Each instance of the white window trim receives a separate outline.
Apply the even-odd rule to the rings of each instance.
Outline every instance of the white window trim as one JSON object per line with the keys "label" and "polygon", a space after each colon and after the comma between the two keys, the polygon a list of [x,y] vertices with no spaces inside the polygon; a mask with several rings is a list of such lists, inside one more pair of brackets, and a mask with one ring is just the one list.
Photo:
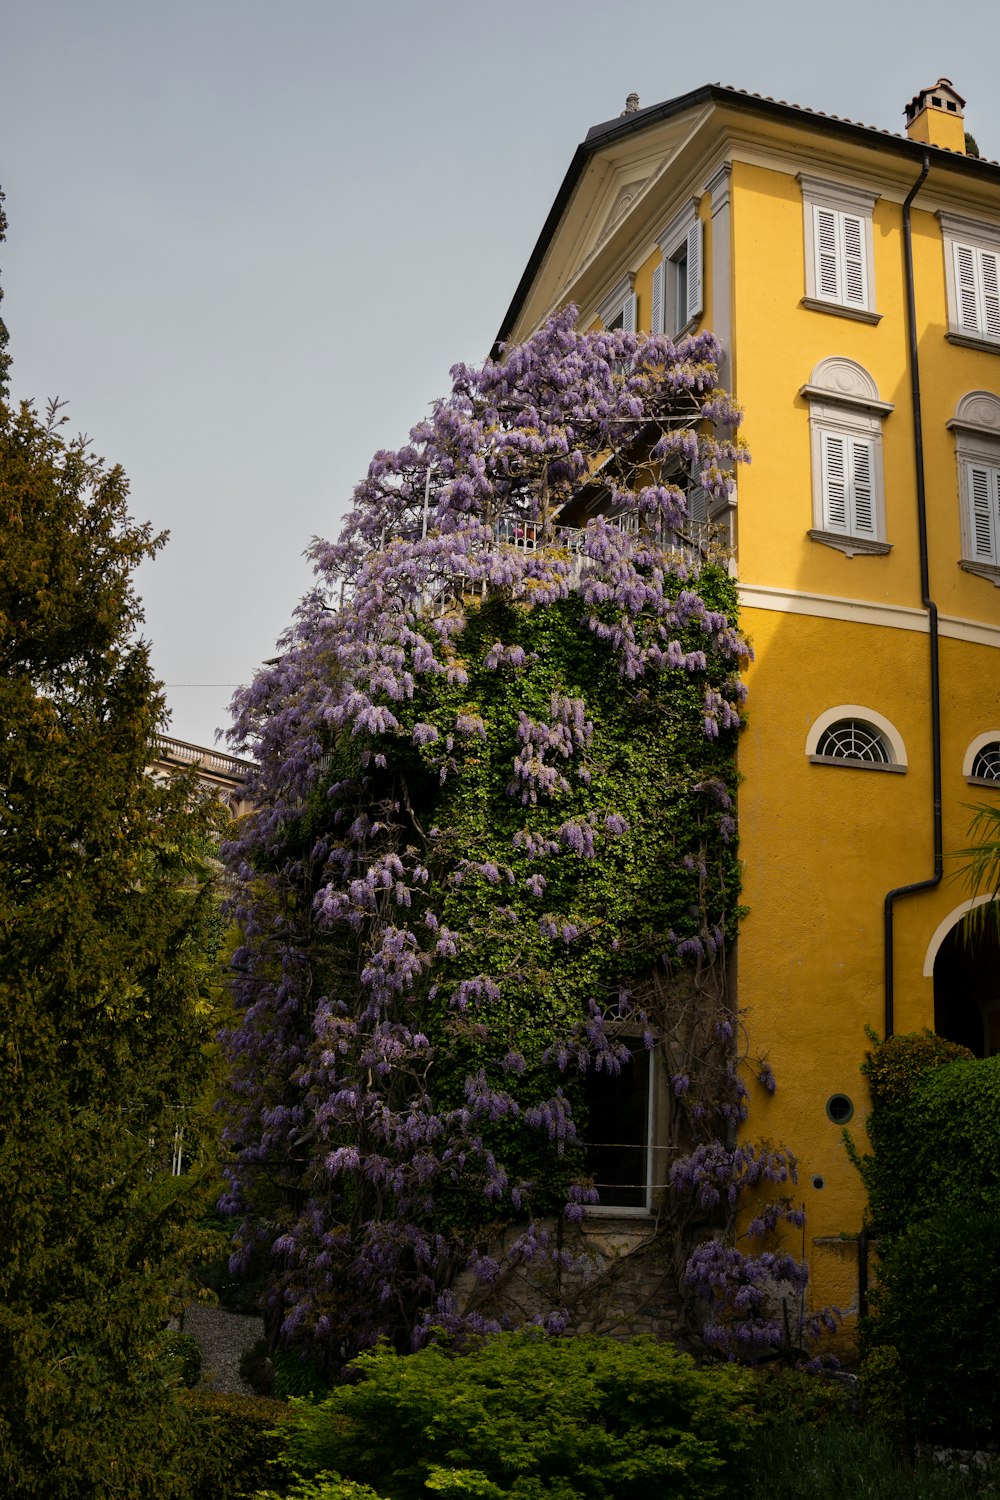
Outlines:
{"label": "white window trim", "polygon": [[[704,307],[704,228],[699,212],[700,198],[692,197],[670,221],[655,241],[663,259],[654,266],[650,331],[655,334],[667,333],[673,339],[692,330],[701,318]],[[679,262],[686,257],[686,285],[681,289],[678,280]],[[680,291],[683,290],[683,319],[678,315]]]}
{"label": "white window trim", "polygon": [[[904,742],[898,730],[885,716],[870,708],[855,704],[841,704],[825,711],[814,721],[806,736],[805,753],[810,759],[825,764],[839,765],[848,768],[866,768],[887,771],[906,771],[908,763]],[[869,724],[880,733],[889,749],[892,760],[891,765],[817,756],[817,747],[825,731],[833,724],[844,719],[860,720]]]}
{"label": "white window trim", "polygon": [[605,330],[616,320],[620,313],[623,318],[622,332],[635,332],[637,327],[636,317],[637,301],[634,289],[634,273],[626,273],[606,296],[597,309],[597,314]]}
{"label": "white window trim", "polygon": [[[872,220],[873,208],[880,194],[805,174],[799,172],[797,179],[801,187],[803,200],[806,292],[800,303],[805,307],[871,323],[879,323],[881,316],[875,310],[875,289]],[[819,251],[816,232],[816,209],[822,209],[861,219],[863,282],[863,300],[854,303],[845,298],[832,298],[823,294],[819,274]],[[841,266],[841,276],[847,269]]]}
{"label": "white window trim", "polygon": [[985,252],[1000,256],[1000,227],[941,210],[937,216],[941,226],[943,239],[946,291],[949,330],[946,336],[950,342],[991,352],[1000,352],[1000,335],[991,335],[982,328],[972,331],[963,326],[961,314],[955,265],[957,245],[979,252]]}
{"label": "white window trim", "polygon": [[1000,783],[973,778],[972,771],[975,760],[980,751],[992,744],[1000,742],[1000,729],[993,729],[980,734],[971,741],[965,753],[962,770],[963,775],[972,785],[992,787],[1000,790]]}
{"label": "white window trim", "polygon": [[[886,537],[882,442],[882,423],[895,408],[880,399],[875,381],[860,364],[844,356],[831,356],[817,364],[808,383],[799,392],[809,401],[812,473],[813,526],[807,533],[810,539],[844,552],[846,556],[887,554],[891,549]],[[866,532],[832,524],[827,511],[825,491],[826,459],[824,439],[832,437],[865,441],[871,448],[871,485],[872,531]]]}
{"label": "white window trim", "polygon": [[963,570],[985,579],[1000,587],[1000,503],[996,508],[993,516],[994,538],[994,561],[975,558],[973,510],[969,479],[969,465],[984,467],[998,475],[994,484],[1000,487],[1000,397],[984,389],[968,392],[957,404],[955,416],[945,425],[955,434],[956,456],[961,534],[961,566]]}

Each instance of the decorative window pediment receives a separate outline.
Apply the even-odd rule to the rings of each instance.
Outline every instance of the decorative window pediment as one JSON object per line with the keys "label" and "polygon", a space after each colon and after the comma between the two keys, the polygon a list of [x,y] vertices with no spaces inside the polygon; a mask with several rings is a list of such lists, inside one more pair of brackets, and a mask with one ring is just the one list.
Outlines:
{"label": "decorative window pediment", "polygon": [[1000,398],[986,390],[975,390],[963,396],[957,406],[955,416],[947,425],[955,433],[962,550],[960,564],[963,569],[1000,586]]}
{"label": "decorative window pediment", "polygon": [[942,230],[945,254],[945,269],[949,330],[948,337],[950,341],[1000,352],[1000,227],[942,211],[938,215]]}
{"label": "decorative window pediment", "polygon": [[802,301],[808,307],[876,323],[881,315],[874,312],[874,267],[872,233],[872,213],[879,194],[800,173],[798,179],[803,193],[806,293]]}
{"label": "decorative window pediment", "polygon": [[880,555],[890,551],[885,532],[882,450],[882,421],[895,408],[879,398],[877,385],[867,370],[846,356],[831,356],[819,362],[801,393],[809,401],[812,450],[813,499],[813,527],[808,531],[809,538],[853,556],[858,553]]}

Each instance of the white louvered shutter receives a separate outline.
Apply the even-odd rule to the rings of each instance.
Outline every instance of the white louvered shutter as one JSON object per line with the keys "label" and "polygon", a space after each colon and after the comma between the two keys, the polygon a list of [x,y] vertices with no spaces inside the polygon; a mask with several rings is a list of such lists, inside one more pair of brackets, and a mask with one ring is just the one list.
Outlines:
{"label": "white louvered shutter", "polygon": [[687,494],[687,503],[688,521],[691,528],[698,530],[705,528],[709,523],[710,498],[707,490],[701,486],[693,486]]}
{"label": "white louvered shutter", "polygon": [[864,221],[855,215],[838,214],[837,219],[843,247],[842,272],[843,299],[846,304],[863,308],[867,307],[867,286]]}
{"label": "white louvered shutter", "polygon": [[997,562],[997,485],[1000,473],[984,466],[968,464],[968,483],[970,518],[970,537],[973,560],[991,563]]}
{"label": "white louvered shutter", "polygon": [[635,293],[631,293],[626,296],[623,311],[623,331],[632,333],[636,332],[637,320],[637,298]]}
{"label": "white louvered shutter", "polygon": [[700,315],[703,308],[703,275],[702,270],[703,226],[699,218],[689,229],[686,239],[687,277],[686,296],[686,321]]}
{"label": "white louvered shutter", "polygon": [[664,294],[665,272],[666,268],[664,262],[660,261],[654,268],[652,280],[652,297],[650,331],[654,334],[662,334],[664,330]]}
{"label": "white louvered shutter", "polygon": [[874,453],[872,443],[866,440],[852,438],[849,445],[851,458],[850,493],[852,517],[850,529],[853,535],[876,537],[873,473],[874,475]]}
{"label": "white louvered shutter", "polygon": [[993,252],[983,250],[979,252],[982,293],[982,311],[981,330],[985,337],[994,340],[1000,340],[1000,256]]}
{"label": "white louvered shutter", "polygon": [[834,211],[814,205],[815,270],[817,294],[823,300],[842,301],[837,223],[838,215]]}
{"label": "white louvered shutter", "polygon": [[980,332],[979,301],[976,270],[976,253],[972,247],[955,243],[953,247],[959,327],[961,331],[974,334]]}
{"label": "white louvered shutter", "polygon": [[823,498],[824,529],[846,533],[848,529],[848,459],[846,440],[840,436],[824,432],[822,436]]}

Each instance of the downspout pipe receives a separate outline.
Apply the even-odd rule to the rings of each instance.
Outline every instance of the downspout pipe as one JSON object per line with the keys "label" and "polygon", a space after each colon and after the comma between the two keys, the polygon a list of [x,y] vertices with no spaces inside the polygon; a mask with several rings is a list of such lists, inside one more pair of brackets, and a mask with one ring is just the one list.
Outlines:
{"label": "downspout pipe", "polygon": [[928,615],[929,637],[929,664],[932,752],[934,873],[929,878],[892,889],[884,897],[884,1034],[887,1039],[894,1032],[894,991],[893,920],[895,903],[901,898],[935,888],[943,878],[940,686],[938,624],[938,609],[930,593],[925,476],[910,212],[912,202],[926,179],[930,166],[929,153],[925,153],[921,173],[909,192],[903,204],[903,228],[909,351],[914,432],[914,448],[922,604]]}

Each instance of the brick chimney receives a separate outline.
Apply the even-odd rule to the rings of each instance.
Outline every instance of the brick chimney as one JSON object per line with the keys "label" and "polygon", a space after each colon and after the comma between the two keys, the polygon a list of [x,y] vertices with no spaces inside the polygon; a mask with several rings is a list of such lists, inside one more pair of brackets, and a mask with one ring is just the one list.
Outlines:
{"label": "brick chimney", "polygon": [[955,90],[949,79],[940,77],[936,84],[917,93],[904,110],[907,134],[915,141],[965,154],[964,100]]}

